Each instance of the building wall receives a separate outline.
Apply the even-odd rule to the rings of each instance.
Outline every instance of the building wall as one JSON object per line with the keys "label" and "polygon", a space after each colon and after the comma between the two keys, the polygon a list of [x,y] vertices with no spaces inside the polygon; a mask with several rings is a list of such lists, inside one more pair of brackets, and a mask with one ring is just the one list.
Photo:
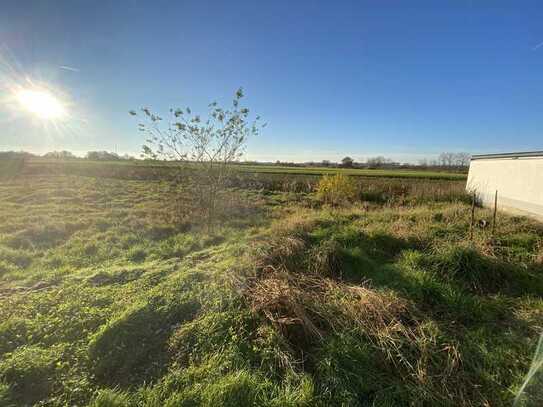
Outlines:
{"label": "building wall", "polygon": [[485,206],[494,206],[494,193],[498,190],[498,209],[513,213],[531,215],[543,219],[543,156],[539,157],[519,158],[495,158],[471,160],[467,184],[467,191],[476,191]]}

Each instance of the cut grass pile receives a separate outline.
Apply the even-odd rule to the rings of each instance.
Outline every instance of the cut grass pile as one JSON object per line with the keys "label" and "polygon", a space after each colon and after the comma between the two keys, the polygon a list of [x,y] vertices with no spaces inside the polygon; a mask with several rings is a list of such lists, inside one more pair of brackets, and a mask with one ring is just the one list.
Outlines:
{"label": "cut grass pile", "polygon": [[[493,240],[486,229],[476,229],[474,242],[467,242],[470,207],[458,193],[416,200],[416,186],[383,200],[377,199],[340,210],[321,207],[312,194],[242,191],[236,207],[212,233],[198,228],[197,217],[174,222],[167,214],[175,206],[171,190],[157,182],[58,176],[20,178],[0,183],[0,405],[170,406],[191,405],[272,406],[331,405],[473,405],[510,405],[528,370],[543,322],[543,265],[541,261],[543,227],[527,219],[500,216],[498,234]],[[543,401],[532,386],[527,393],[534,406]],[[478,216],[490,217],[488,212],[480,209]]]}

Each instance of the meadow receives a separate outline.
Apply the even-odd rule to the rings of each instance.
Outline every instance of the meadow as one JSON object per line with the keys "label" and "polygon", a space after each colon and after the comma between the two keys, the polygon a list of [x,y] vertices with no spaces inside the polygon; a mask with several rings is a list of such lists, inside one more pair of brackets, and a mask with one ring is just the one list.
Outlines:
{"label": "meadow", "polygon": [[[27,173],[80,173],[86,175],[93,175],[123,177],[133,178],[138,177],[148,177],[152,174],[159,174],[160,180],[179,169],[179,163],[159,161],[126,160],[112,161],[93,161],[80,159],[68,160],[57,160],[38,157],[34,157],[26,160],[24,164]],[[448,180],[463,180],[467,179],[467,174],[461,171],[452,171],[425,169],[414,170],[410,169],[375,169],[353,168],[311,167],[296,167],[276,165],[252,164],[232,164],[232,168],[242,176],[263,174],[264,176],[272,174],[277,175],[320,176],[340,173],[351,176],[386,178],[402,178]],[[185,164],[190,170],[190,164]]]}
{"label": "meadow", "polygon": [[[526,218],[499,214],[495,236],[488,227],[476,227],[470,240],[471,199],[464,194],[465,181],[447,176],[357,176],[357,201],[339,207],[324,205],[314,191],[320,174],[260,173],[248,172],[235,177],[222,197],[223,211],[215,228],[203,227],[188,192],[171,185],[165,168],[139,170],[122,164],[6,164],[0,183],[0,406],[36,405],[57,406],[331,406],[510,406],[529,369],[543,323],[543,225]],[[525,396],[526,405],[541,405],[543,397],[538,386],[530,386]],[[491,212],[477,207],[476,219],[491,220]]]}

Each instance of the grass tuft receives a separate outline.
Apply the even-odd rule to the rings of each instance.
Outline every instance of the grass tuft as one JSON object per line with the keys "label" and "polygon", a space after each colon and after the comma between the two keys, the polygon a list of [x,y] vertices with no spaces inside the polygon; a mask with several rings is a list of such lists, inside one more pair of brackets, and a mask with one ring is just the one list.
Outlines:
{"label": "grass tuft", "polygon": [[[14,401],[23,404],[33,404],[45,398],[49,393],[54,385],[56,373],[55,367],[60,356],[52,349],[45,349],[34,346],[22,346],[7,356],[4,360],[0,362],[0,379],[10,384],[10,394]],[[4,394],[7,393],[6,387],[3,388]]]}
{"label": "grass tuft", "polygon": [[163,371],[165,367],[164,363],[167,357],[166,341],[174,325],[192,319],[199,305],[190,299],[172,298],[166,298],[159,296],[151,298],[143,304],[137,304],[112,321],[102,327],[91,340],[89,344],[89,355],[93,361],[96,378],[102,383],[109,384],[121,384],[125,385],[143,380],[150,377],[155,377]]}
{"label": "grass tuft", "polygon": [[129,407],[133,405],[132,401],[127,393],[121,391],[108,389],[102,389],[97,392],[97,394],[94,398],[90,403],[88,407]]}

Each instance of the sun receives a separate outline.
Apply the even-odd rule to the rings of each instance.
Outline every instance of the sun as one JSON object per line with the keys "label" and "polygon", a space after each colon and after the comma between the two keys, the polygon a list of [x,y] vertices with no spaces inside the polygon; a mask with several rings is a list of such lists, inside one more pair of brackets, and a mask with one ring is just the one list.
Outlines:
{"label": "sun", "polygon": [[66,110],[65,108],[59,99],[49,92],[45,90],[31,89],[22,89],[16,92],[16,98],[22,108],[42,119],[47,120],[51,120],[60,119],[66,116]]}

